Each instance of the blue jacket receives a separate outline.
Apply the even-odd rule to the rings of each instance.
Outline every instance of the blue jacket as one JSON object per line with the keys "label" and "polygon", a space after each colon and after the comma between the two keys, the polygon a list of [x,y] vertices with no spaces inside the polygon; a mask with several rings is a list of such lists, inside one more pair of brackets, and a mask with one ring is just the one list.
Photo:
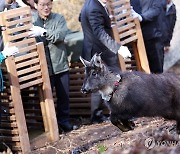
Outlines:
{"label": "blue jacket", "polygon": [[[0,91],[4,90],[3,89],[3,78],[1,68],[0,70]],[[5,58],[1,52],[0,53],[0,65]]]}

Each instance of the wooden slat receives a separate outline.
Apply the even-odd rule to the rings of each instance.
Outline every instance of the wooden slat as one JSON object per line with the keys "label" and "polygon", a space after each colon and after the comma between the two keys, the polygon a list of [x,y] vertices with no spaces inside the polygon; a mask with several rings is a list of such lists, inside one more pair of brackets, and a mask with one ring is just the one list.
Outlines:
{"label": "wooden slat", "polygon": [[29,44],[34,44],[32,43],[36,44],[35,39],[36,38],[30,38],[26,39],[22,40],[23,41],[15,42],[11,43],[12,46],[17,46],[17,47]]}
{"label": "wooden slat", "polygon": [[6,26],[9,27],[13,25],[15,25],[26,22],[31,22],[32,18],[31,16],[24,18],[20,18],[20,19],[7,22]]}
{"label": "wooden slat", "polygon": [[15,142],[16,141],[20,141],[19,137],[12,137],[4,136],[0,136],[0,140],[3,140],[5,142],[11,141]]}
{"label": "wooden slat", "polygon": [[85,101],[82,103],[71,103],[70,106],[72,108],[90,108],[91,105],[90,104],[90,98],[88,101],[89,103],[85,103],[86,101]]}
{"label": "wooden slat", "polygon": [[8,123],[1,122],[1,127],[15,127],[13,128],[17,127],[17,123],[16,122]]}
{"label": "wooden slat", "polygon": [[31,79],[37,78],[42,76],[42,73],[40,72],[36,72],[34,73],[33,73],[29,75],[23,76],[25,77],[20,77],[19,80],[20,83]]}
{"label": "wooden slat", "polygon": [[70,74],[70,79],[74,79],[72,78],[76,79],[80,78],[84,78],[85,75],[83,74]]}
{"label": "wooden slat", "polygon": [[111,1],[111,6],[114,7],[119,6],[123,4],[123,6],[126,2],[126,0],[117,1],[113,1],[111,0],[112,2]]}
{"label": "wooden slat", "polygon": [[114,14],[118,14],[116,18],[120,19],[131,15],[131,10],[126,10],[126,12],[120,13],[119,12],[123,10],[121,8],[117,8],[113,10],[114,12]]}
{"label": "wooden slat", "polygon": [[119,13],[125,14],[123,13],[127,12],[129,13],[127,14],[130,14],[129,9],[130,11],[130,8],[128,4],[124,5],[120,6],[122,7],[116,7],[114,8],[114,12]]}
{"label": "wooden slat", "polygon": [[32,29],[33,24],[32,26],[32,23],[29,23],[29,24],[17,27],[10,29],[8,29],[6,30],[7,34],[12,34],[20,31],[29,30],[31,27]]}
{"label": "wooden slat", "polygon": [[9,130],[7,129],[0,129],[0,132],[3,134],[8,134],[15,135],[19,134],[18,131],[18,129]]}
{"label": "wooden slat", "polygon": [[15,35],[13,35],[8,37],[8,41],[13,41],[19,39],[24,39],[24,38],[29,36],[29,34],[28,33],[30,32],[23,32]]}
{"label": "wooden slat", "polygon": [[83,84],[83,80],[70,80],[70,85],[82,85]]}
{"label": "wooden slat", "polygon": [[85,69],[83,68],[70,68],[69,72],[72,73],[78,73],[76,72],[81,73],[81,72],[84,73]]}
{"label": "wooden slat", "polygon": [[70,98],[70,102],[85,102],[90,101],[90,99],[86,97],[87,98]]}
{"label": "wooden slat", "polygon": [[120,34],[119,37],[121,39],[128,36],[132,35],[136,35],[136,30],[135,29],[131,29],[127,31]]}
{"label": "wooden slat", "polygon": [[23,62],[16,64],[16,69],[22,68],[26,66],[37,64],[39,65],[39,58],[34,58],[34,59]]}
{"label": "wooden slat", "polygon": [[[117,23],[118,28],[119,27],[125,24],[130,22],[134,22],[134,20],[132,16],[130,16],[126,18],[121,20],[118,22]],[[116,18],[115,16],[116,20],[118,19]]]}
{"label": "wooden slat", "polygon": [[[15,61],[17,64],[17,62],[26,60],[33,57],[38,56],[38,53],[36,52],[30,52],[32,53],[27,53],[26,55],[15,57]],[[33,45],[26,48],[32,47],[30,48],[32,49],[36,48],[36,45]]]}
{"label": "wooden slat", "polygon": [[5,14],[5,18],[6,20],[9,19],[14,18],[20,16],[25,16],[26,15],[27,17],[28,13],[30,16],[31,12],[31,9],[30,11],[29,7],[23,7],[23,9],[21,8],[17,8],[12,10],[8,10]]}
{"label": "wooden slat", "polygon": [[28,46],[23,47],[20,49],[19,50],[20,53],[24,52],[28,52],[34,50],[33,53],[35,51],[36,47],[36,45],[35,44],[31,45],[29,43]]}
{"label": "wooden slat", "polygon": [[29,68],[22,70],[21,70],[17,72],[18,76],[23,74],[30,73],[31,72],[40,70],[40,65],[35,65],[37,66],[33,66]]}
{"label": "wooden slat", "polygon": [[136,40],[137,40],[137,36],[135,35],[133,36],[132,36],[122,41],[121,42],[122,45],[124,45]]}
{"label": "wooden slat", "polygon": [[118,28],[118,32],[120,33],[124,31],[128,30],[135,27],[135,23],[131,23],[126,25],[125,25]]}
{"label": "wooden slat", "polygon": [[20,85],[20,89],[22,89],[32,86],[39,84],[43,82],[42,78],[39,79],[35,80],[34,80],[27,83],[23,84]]}

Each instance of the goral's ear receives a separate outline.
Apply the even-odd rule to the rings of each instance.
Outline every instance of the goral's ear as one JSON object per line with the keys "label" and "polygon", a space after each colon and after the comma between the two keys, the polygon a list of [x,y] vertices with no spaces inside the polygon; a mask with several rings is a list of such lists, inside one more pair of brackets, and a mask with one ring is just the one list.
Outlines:
{"label": "goral's ear", "polygon": [[84,59],[80,56],[80,59],[84,66],[87,67],[90,65],[90,62]]}
{"label": "goral's ear", "polygon": [[93,57],[91,61],[92,63],[93,61],[94,66],[101,68],[103,67],[102,63],[103,63],[100,55],[102,55],[97,53],[93,56]]}

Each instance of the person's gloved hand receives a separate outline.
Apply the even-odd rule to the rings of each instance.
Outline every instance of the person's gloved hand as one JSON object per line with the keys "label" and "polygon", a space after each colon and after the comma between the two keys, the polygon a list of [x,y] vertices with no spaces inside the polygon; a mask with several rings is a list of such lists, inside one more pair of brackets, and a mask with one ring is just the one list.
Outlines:
{"label": "person's gloved hand", "polygon": [[132,14],[130,14],[134,17],[132,18],[138,18],[141,23],[142,20],[142,16],[137,13],[138,12],[135,12],[133,8],[131,8]]}
{"label": "person's gloved hand", "polygon": [[132,56],[129,50],[126,46],[121,46],[118,51],[118,55],[119,53],[124,59]]}
{"label": "person's gloved hand", "polygon": [[2,53],[4,57],[8,57],[16,54],[19,53],[19,50],[16,46],[8,47],[8,42],[5,46],[4,51],[3,49]]}
{"label": "person's gloved hand", "polygon": [[41,27],[37,26],[33,26],[30,30],[29,35],[30,37],[43,36],[44,34],[45,32],[46,34],[47,30]]}

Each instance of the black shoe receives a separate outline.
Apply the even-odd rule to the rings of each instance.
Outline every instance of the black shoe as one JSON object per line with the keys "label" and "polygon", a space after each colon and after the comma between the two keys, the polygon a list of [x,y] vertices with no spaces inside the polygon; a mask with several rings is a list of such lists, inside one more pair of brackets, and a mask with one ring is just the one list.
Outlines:
{"label": "black shoe", "polygon": [[59,131],[62,132],[69,132],[78,128],[76,125],[73,125],[68,122],[65,123],[57,125],[59,126]]}

